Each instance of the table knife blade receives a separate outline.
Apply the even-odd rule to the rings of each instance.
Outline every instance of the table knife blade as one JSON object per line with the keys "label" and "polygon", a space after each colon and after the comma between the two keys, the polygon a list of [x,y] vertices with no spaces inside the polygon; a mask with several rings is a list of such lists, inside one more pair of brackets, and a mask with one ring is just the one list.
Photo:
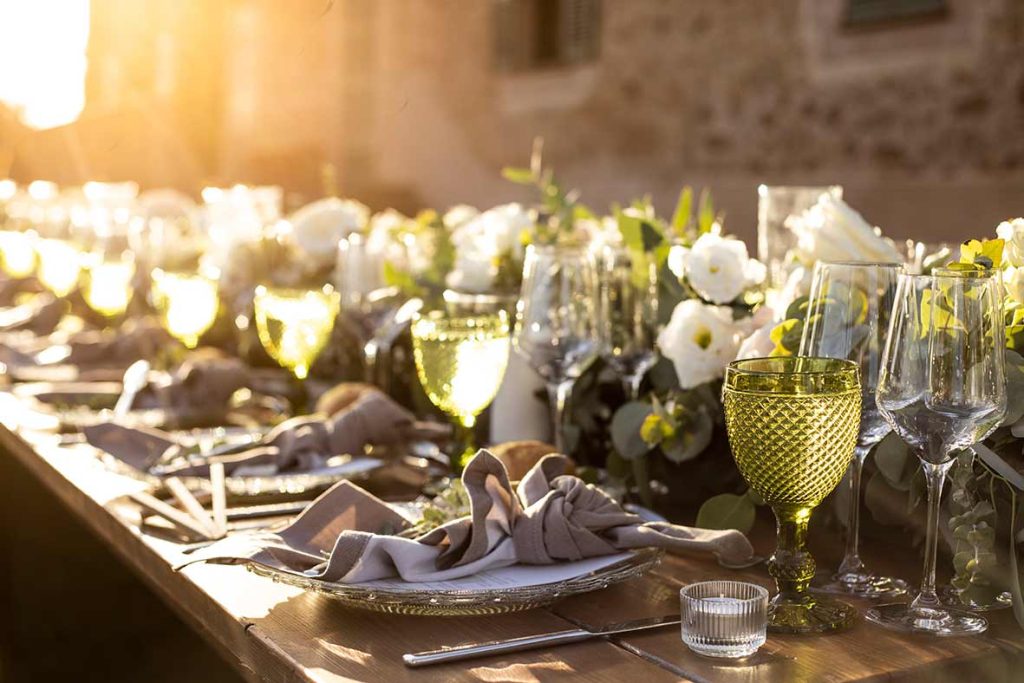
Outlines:
{"label": "table knife blade", "polygon": [[404,654],[403,661],[407,667],[417,667],[513,652],[535,649],[547,646],[553,646],[592,639],[638,632],[680,624],[680,615],[666,615],[601,626],[592,630],[584,629],[575,629],[503,640],[446,648],[418,653]]}

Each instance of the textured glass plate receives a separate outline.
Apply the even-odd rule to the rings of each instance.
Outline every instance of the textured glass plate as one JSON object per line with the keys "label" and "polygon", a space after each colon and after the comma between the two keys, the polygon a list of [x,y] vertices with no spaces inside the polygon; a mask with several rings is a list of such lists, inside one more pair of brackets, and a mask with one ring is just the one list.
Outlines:
{"label": "textured glass plate", "polygon": [[250,571],[278,582],[329,596],[350,607],[386,613],[431,616],[464,616],[487,615],[527,610],[543,606],[565,597],[601,589],[620,582],[643,575],[661,561],[664,551],[652,547],[635,551],[626,559],[593,572],[559,582],[505,589],[425,591],[415,588],[416,584],[407,584],[410,588],[390,589],[354,584],[342,584],[297,576],[260,565],[246,565]]}

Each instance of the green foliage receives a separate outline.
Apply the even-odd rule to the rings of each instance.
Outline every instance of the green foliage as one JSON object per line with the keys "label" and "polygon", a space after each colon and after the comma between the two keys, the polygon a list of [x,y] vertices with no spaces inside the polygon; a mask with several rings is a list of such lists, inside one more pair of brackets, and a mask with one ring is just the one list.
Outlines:
{"label": "green foliage", "polygon": [[631,460],[645,456],[652,449],[652,445],[645,441],[642,435],[642,431],[648,417],[654,415],[654,409],[650,404],[638,401],[633,401],[623,405],[616,411],[611,424],[611,435],[613,444],[621,457],[627,460]]}
{"label": "green foliage", "polygon": [[456,519],[469,515],[471,511],[471,502],[468,494],[461,480],[453,479],[431,501],[424,506],[422,518],[412,527],[402,532],[402,536],[412,538],[418,537],[436,528]]}
{"label": "green foliage", "polygon": [[756,516],[756,502],[750,491],[742,495],[726,493],[715,496],[707,500],[699,509],[696,521],[696,527],[722,530],[727,529],[735,529],[743,533],[747,533],[752,529]]}
{"label": "green foliage", "polygon": [[566,190],[557,182],[553,170],[542,165],[543,139],[535,138],[529,168],[506,167],[502,171],[503,177],[514,183],[535,188],[540,196],[538,221],[532,240],[540,244],[554,244],[572,240],[574,227],[577,219],[593,215],[588,210],[578,204],[578,192],[574,190]]}

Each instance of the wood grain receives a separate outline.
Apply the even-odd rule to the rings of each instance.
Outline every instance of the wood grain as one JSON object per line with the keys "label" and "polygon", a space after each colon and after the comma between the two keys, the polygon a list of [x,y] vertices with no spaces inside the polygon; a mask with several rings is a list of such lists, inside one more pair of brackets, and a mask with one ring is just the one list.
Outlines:
{"label": "wood grain", "polygon": [[[0,414],[9,428],[0,427],[0,444],[5,456],[17,458],[188,623],[251,681],[444,681],[462,679],[489,681],[536,681],[568,679],[647,683],[675,680],[712,681],[867,681],[897,679],[916,681],[1014,681],[1024,664],[1024,638],[1008,611],[990,613],[991,630],[980,638],[940,639],[894,633],[860,622],[848,633],[818,637],[771,636],[759,653],[739,663],[726,663],[693,655],[681,642],[678,627],[612,641],[593,641],[553,649],[411,671],[401,664],[402,653],[564,629],[573,626],[595,626],[678,611],[678,588],[691,581],[729,577],[771,585],[763,565],[740,571],[724,570],[705,555],[671,556],[648,576],[596,592],[566,599],[544,610],[488,617],[449,619],[376,614],[346,609],[325,596],[307,593],[257,576],[237,566],[194,565],[177,574],[170,568],[184,557],[178,543],[139,531],[139,510],[126,496],[144,487],[140,482],[108,471],[85,444],[61,446],[54,435],[26,430],[34,417],[8,395],[0,394]],[[875,568],[915,582],[921,567],[918,550],[870,545],[863,550]],[[771,521],[761,518],[752,539],[760,553],[769,554],[773,545]],[[812,547],[822,567],[832,566],[839,555],[838,538]],[[853,601],[862,611],[868,603]]]}

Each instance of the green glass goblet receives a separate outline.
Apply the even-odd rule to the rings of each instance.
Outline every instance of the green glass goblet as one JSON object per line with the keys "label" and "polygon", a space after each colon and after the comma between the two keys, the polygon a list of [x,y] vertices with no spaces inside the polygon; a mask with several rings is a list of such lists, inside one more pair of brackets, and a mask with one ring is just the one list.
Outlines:
{"label": "green glass goblet", "polygon": [[861,396],[858,366],[852,361],[812,357],[788,357],[738,360],[728,366],[722,391],[729,444],[740,472],[749,485],[771,507],[777,519],[777,548],[769,562],[769,571],[777,583],[778,592],[769,605],[769,630],[784,633],[814,633],[838,630],[851,626],[857,612],[846,603],[810,594],[807,588],[815,573],[815,562],[805,547],[807,527],[813,509],[839,484],[854,454],[859,429]]}

